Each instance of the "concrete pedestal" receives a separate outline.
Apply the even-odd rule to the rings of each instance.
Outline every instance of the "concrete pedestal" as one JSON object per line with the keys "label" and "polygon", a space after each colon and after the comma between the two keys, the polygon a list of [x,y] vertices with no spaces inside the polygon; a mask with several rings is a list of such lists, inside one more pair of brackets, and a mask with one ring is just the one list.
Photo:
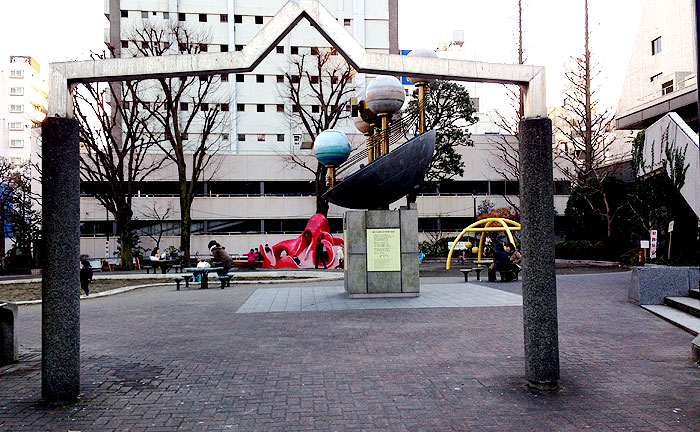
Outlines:
{"label": "concrete pedestal", "polygon": [[74,402],[78,398],[80,383],[80,279],[79,275],[80,239],[80,173],[79,128],[77,121],[70,119],[50,117],[44,121],[42,131],[42,213],[43,235],[42,310],[42,396],[44,401],[50,403]]}
{"label": "concrete pedestal", "polygon": [[345,292],[352,298],[383,297],[415,297],[419,295],[418,224],[417,210],[413,208],[393,211],[387,210],[347,211],[344,217],[344,233],[346,252],[345,275]]}

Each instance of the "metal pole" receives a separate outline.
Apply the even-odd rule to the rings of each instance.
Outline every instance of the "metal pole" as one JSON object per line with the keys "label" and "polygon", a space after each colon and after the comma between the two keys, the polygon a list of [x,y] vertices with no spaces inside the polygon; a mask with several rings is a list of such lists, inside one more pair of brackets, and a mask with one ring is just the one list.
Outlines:
{"label": "metal pole", "polygon": [[368,160],[371,163],[374,159],[374,133],[373,131],[367,134],[366,133],[367,138]]}
{"label": "metal pole", "polygon": [[423,134],[425,131],[425,109],[424,105],[425,95],[425,83],[417,83],[416,85],[418,88],[418,100],[419,108],[418,106],[419,116],[419,134]]}
{"label": "metal pole", "polygon": [[382,146],[381,155],[386,155],[389,151],[389,142],[388,119],[389,121],[388,115],[385,114],[381,116],[382,124]]}

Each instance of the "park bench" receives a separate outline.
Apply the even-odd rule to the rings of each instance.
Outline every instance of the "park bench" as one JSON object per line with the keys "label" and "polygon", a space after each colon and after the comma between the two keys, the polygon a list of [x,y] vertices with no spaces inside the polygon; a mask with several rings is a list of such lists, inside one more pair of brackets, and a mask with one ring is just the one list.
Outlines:
{"label": "park bench", "polygon": [[0,302],[0,366],[18,362],[18,336],[16,330],[16,323],[18,311],[17,305],[10,303]]}
{"label": "park bench", "polygon": [[194,276],[185,274],[185,275],[174,277],[172,279],[176,284],[176,290],[180,291],[180,285],[184,280],[185,284],[185,287],[188,288],[189,286],[189,282],[191,282]]}
{"label": "park bench", "polygon": [[475,271],[476,275],[476,280],[480,282],[480,274],[483,270],[485,268],[477,267],[476,268],[466,269],[459,269],[461,270],[459,271],[463,273],[465,279],[464,282],[468,282],[468,276],[471,271]]}
{"label": "park bench", "polygon": [[217,276],[217,278],[221,283],[221,289],[223,289],[227,286],[231,287],[230,286],[230,282],[232,275],[224,275],[222,276]]}

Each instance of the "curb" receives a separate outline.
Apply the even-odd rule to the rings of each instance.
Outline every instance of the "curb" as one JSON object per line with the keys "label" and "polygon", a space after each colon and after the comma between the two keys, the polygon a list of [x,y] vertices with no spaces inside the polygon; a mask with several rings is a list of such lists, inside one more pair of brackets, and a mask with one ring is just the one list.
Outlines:
{"label": "curb", "polygon": [[[232,277],[231,282],[237,281],[240,284],[271,284],[294,283],[335,281],[344,279],[344,273],[339,273],[332,275],[324,274],[321,272],[309,272],[296,277],[282,272],[270,272],[266,274],[245,275],[247,277],[239,278]],[[169,279],[167,282],[139,285],[117,288],[101,292],[88,296],[81,294],[80,299],[90,299],[110,296],[142,288],[175,284]],[[28,301],[9,302],[20,306],[41,304],[43,300],[30,300]],[[278,280],[266,280],[262,278],[276,277],[274,276],[286,278]],[[119,278],[122,279],[147,279],[145,278],[131,277],[133,278]],[[96,279],[118,279],[115,277],[104,278]],[[30,283],[23,280],[15,283]],[[41,282],[41,278],[32,282]],[[2,284],[8,284],[4,281]],[[166,275],[170,279],[171,276]],[[159,279],[167,279],[163,277]]]}

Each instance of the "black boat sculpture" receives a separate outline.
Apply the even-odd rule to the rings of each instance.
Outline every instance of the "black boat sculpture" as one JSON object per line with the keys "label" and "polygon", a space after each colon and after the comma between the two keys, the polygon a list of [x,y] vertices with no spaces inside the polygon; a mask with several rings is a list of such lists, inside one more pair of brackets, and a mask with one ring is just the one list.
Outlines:
{"label": "black boat sculpture", "polygon": [[380,157],[363,168],[349,175],[341,182],[324,194],[323,198],[330,202],[342,207],[354,209],[388,209],[389,205],[406,195],[420,184],[431,162],[435,147],[435,131],[429,131],[413,138],[387,154]]}

